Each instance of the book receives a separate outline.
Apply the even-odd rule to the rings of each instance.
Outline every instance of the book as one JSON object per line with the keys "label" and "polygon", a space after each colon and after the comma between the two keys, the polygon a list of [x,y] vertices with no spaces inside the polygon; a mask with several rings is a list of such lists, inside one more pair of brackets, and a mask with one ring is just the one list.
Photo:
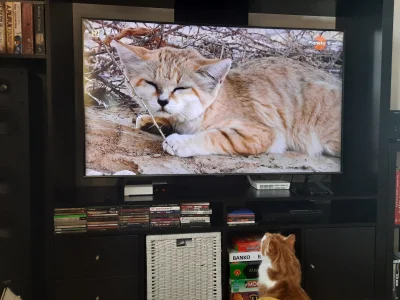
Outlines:
{"label": "book", "polygon": [[25,54],[34,54],[34,42],[33,21],[33,7],[32,3],[24,2],[22,4],[22,53]]}
{"label": "book", "polygon": [[60,226],[70,226],[85,225],[86,227],[86,223],[87,224],[85,220],[81,221],[69,222],[55,222],[54,225],[55,227]]}
{"label": "book", "polygon": [[180,211],[180,206],[175,206],[177,205],[172,206],[166,205],[168,206],[156,206],[150,207],[150,212],[157,212],[174,211]]}
{"label": "book", "polygon": [[86,216],[86,209],[84,208],[55,208],[54,211],[54,215],[58,215],[79,214],[85,214]]}
{"label": "book", "polygon": [[14,26],[13,22],[14,18],[13,11],[13,2],[5,2],[5,12],[6,20],[5,18],[6,30],[6,43],[7,53],[14,53]]}
{"label": "book", "polygon": [[186,204],[181,204],[181,211],[207,211],[211,208],[209,208],[209,203],[197,203],[199,204],[191,203],[184,203]]}
{"label": "book", "polygon": [[212,214],[212,210],[210,208],[209,210],[205,210],[195,211],[196,210],[190,211],[181,211],[181,214],[184,215],[210,215]]}
{"label": "book", "polygon": [[208,222],[192,222],[190,223],[181,223],[181,228],[192,228],[199,227],[204,228],[211,227],[211,224]]}
{"label": "book", "polygon": [[227,225],[230,226],[234,226],[249,225],[256,224],[255,221],[242,221],[238,222],[227,222]]}
{"label": "book", "polygon": [[399,298],[399,284],[400,268],[400,263],[398,260],[395,264],[395,297],[394,299],[398,300]]}
{"label": "book", "polygon": [[400,170],[396,170],[396,184],[395,203],[395,225],[400,225]]}
{"label": "book", "polygon": [[181,217],[180,219],[181,223],[188,223],[205,222],[210,222],[210,218],[209,216],[205,216],[203,217]]}
{"label": "book", "polygon": [[22,17],[21,6],[21,2],[13,2],[14,26],[14,51],[12,51],[16,54],[22,54]]}
{"label": "book", "polygon": [[114,206],[110,207],[106,206],[97,206],[88,208],[87,207],[87,211],[90,212],[117,212],[119,211],[119,207]]}
{"label": "book", "polygon": [[54,219],[58,219],[71,218],[78,219],[82,218],[86,218],[88,216],[85,214],[71,214],[67,215],[54,215]]}
{"label": "book", "polygon": [[34,13],[33,12],[34,18],[34,25],[35,45],[35,54],[45,54],[45,39],[44,18],[44,4],[33,3],[33,7]]}
{"label": "book", "polygon": [[4,2],[0,2],[0,53],[5,53],[7,52],[6,39],[6,24],[5,19],[6,21],[5,14],[5,4]]}
{"label": "book", "polygon": [[153,223],[160,222],[179,222],[179,217],[175,218],[157,218],[151,219],[152,224]]}
{"label": "book", "polygon": [[399,263],[394,260],[393,263],[393,268],[392,281],[393,279],[392,288],[392,300],[398,300],[398,278],[396,278],[397,269],[399,264]]}
{"label": "book", "polygon": [[180,215],[180,211],[176,210],[172,210],[168,211],[156,211],[150,212],[150,216],[153,217],[151,216],[162,215],[178,215],[178,216]]}
{"label": "book", "polygon": [[229,262],[239,262],[254,261],[258,261],[262,260],[261,252],[257,251],[249,252],[237,252],[237,251],[233,249],[229,249],[228,251],[229,255]]}
{"label": "book", "polygon": [[161,223],[150,223],[150,227],[153,228],[162,227],[166,227],[179,228],[180,227],[180,223],[178,222],[165,222]]}
{"label": "book", "polygon": [[57,211],[61,211],[59,212],[66,211],[70,211],[85,210],[86,212],[86,208],[84,207],[66,207],[62,208],[56,208],[53,210]]}
{"label": "book", "polygon": [[82,224],[84,225],[58,225],[54,228],[59,229],[64,229],[73,228],[71,229],[78,228],[86,228],[86,224]]}
{"label": "book", "polygon": [[70,218],[69,217],[65,218],[54,218],[54,222],[74,222],[81,221],[85,221],[88,219],[85,217],[81,217],[73,218],[75,217]]}
{"label": "book", "polygon": [[69,233],[67,234],[74,233],[82,233],[87,232],[87,229],[85,228],[76,228],[74,229],[55,229],[55,234],[65,234]]}
{"label": "book", "polygon": [[149,226],[148,222],[147,224],[143,223],[144,224],[126,224],[128,225],[123,224],[120,226],[120,230],[138,229],[143,228],[148,228]]}
{"label": "book", "polygon": [[228,217],[227,222],[254,222],[255,220],[255,218],[232,218]]}
{"label": "book", "polygon": [[228,216],[238,216],[236,215],[246,216],[250,215],[254,216],[254,214],[251,210],[247,209],[239,209],[241,210],[236,210],[229,213],[228,212]]}

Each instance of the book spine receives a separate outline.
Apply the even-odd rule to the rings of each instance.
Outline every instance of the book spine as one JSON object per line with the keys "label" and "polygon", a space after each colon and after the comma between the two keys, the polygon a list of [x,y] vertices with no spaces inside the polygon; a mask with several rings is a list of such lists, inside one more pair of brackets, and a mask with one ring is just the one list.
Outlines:
{"label": "book spine", "polygon": [[192,228],[197,227],[204,228],[211,227],[211,224],[207,222],[199,222],[195,223],[181,223],[181,227],[184,228]]}
{"label": "book spine", "polygon": [[183,223],[200,222],[210,222],[210,217],[182,217],[181,216],[180,221]]}
{"label": "book spine", "polygon": [[14,18],[13,16],[14,22],[14,53],[17,54],[22,54],[22,19],[21,6],[21,2],[13,2],[13,10]]}
{"label": "book spine", "polygon": [[255,221],[245,221],[243,222],[227,222],[228,225],[236,225],[251,224],[255,224]]}
{"label": "book spine", "polygon": [[44,5],[35,3],[33,4],[34,12],[34,23],[35,45],[35,53],[38,54],[45,54],[45,41],[44,20]]}
{"label": "book spine", "polygon": [[400,172],[398,169],[396,172],[396,187],[395,212],[395,225],[400,225]]}
{"label": "book spine", "polygon": [[14,53],[14,26],[13,21],[14,23],[13,6],[13,2],[5,2],[6,25],[6,41],[7,53]]}
{"label": "book spine", "polygon": [[398,262],[395,264],[396,268],[395,283],[396,293],[396,297],[394,299],[398,300],[399,298],[399,278],[400,272],[399,265],[400,265]]}
{"label": "book spine", "polygon": [[157,212],[174,211],[178,211],[178,212],[180,211],[180,207],[178,206],[172,206],[168,207],[150,207],[150,212]]}
{"label": "book spine", "polygon": [[209,205],[181,205],[181,210],[196,210],[200,211],[205,210],[209,210]]}
{"label": "book spine", "polygon": [[34,54],[33,30],[33,8],[32,3],[23,2],[22,5],[22,53],[25,54]]}
{"label": "book spine", "polygon": [[6,21],[5,14],[5,4],[4,2],[0,2],[0,53],[5,53],[7,52],[6,39],[6,24],[5,19]]}
{"label": "book spine", "polygon": [[396,264],[397,263],[393,262],[393,270],[392,277],[393,275],[392,280],[392,299],[396,299]]}
{"label": "book spine", "polygon": [[212,210],[210,209],[211,210],[195,211],[181,211],[181,214],[184,215],[210,215],[212,214]]}

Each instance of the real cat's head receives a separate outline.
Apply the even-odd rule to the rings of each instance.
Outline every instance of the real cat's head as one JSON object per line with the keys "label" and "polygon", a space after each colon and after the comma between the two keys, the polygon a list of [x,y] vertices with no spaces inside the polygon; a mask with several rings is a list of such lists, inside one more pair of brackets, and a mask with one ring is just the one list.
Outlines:
{"label": "real cat's head", "polygon": [[286,237],[280,234],[266,233],[261,241],[261,252],[263,259],[269,259],[271,263],[272,268],[282,273],[290,273],[299,269],[299,264],[298,260],[295,255],[295,235],[292,234]]}
{"label": "real cat's head", "polygon": [[110,44],[117,49],[121,62],[125,69],[125,73],[139,95],[143,98],[148,109],[157,116],[171,118],[178,122],[183,122],[195,119],[204,113],[204,112],[214,101],[223,82],[231,67],[231,59],[207,59],[202,56],[194,49],[177,49],[168,47],[152,50],[147,50],[146,48],[128,45],[122,43],[114,40]]}

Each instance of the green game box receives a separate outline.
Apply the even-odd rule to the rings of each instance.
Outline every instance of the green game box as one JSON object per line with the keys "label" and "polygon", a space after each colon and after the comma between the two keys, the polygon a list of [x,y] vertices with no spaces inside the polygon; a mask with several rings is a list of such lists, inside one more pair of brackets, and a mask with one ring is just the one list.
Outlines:
{"label": "green game box", "polygon": [[231,262],[230,265],[230,279],[251,279],[258,278],[258,269],[261,262],[262,261],[250,261],[248,262]]}
{"label": "green game box", "polygon": [[256,279],[242,279],[234,280],[230,279],[229,281],[230,285],[230,292],[233,293],[240,293],[253,292],[257,292],[258,290],[258,278]]}
{"label": "green game box", "polygon": [[258,298],[258,292],[249,292],[247,293],[231,293],[230,296],[230,300],[257,300]]}

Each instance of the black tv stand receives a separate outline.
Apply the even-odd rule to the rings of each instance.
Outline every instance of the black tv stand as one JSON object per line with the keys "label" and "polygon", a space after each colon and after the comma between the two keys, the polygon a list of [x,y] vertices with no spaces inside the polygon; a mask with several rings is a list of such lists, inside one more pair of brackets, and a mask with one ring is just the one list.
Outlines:
{"label": "black tv stand", "polygon": [[[302,186],[296,189],[296,193],[301,196],[331,196],[335,194],[322,182],[330,175],[307,175],[305,178]],[[314,184],[310,185],[310,182]]]}

